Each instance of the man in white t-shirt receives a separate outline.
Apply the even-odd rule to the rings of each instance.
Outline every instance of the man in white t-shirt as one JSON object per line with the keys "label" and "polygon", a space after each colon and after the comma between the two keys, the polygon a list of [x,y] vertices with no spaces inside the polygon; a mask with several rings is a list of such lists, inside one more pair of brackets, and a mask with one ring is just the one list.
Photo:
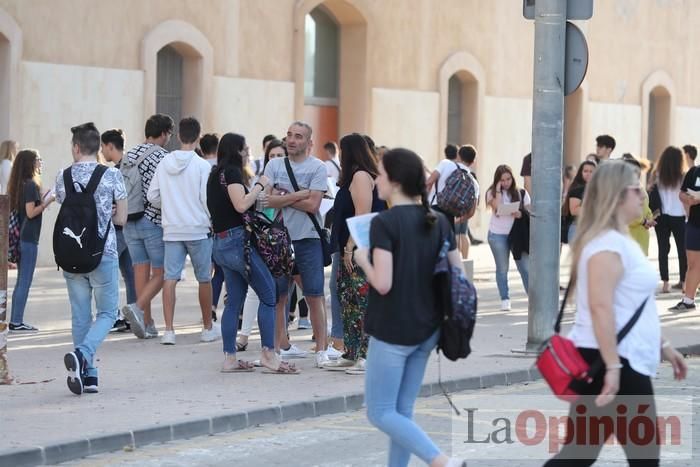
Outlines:
{"label": "man in white t-shirt", "polygon": [[336,143],[331,140],[324,145],[323,150],[319,156],[319,157],[324,163],[326,167],[328,175],[328,178],[333,180],[333,186],[339,180],[341,171],[340,162],[338,156],[338,147]]}
{"label": "man in white t-shirt", "polygon": [[[457,160],[458,150],[457,145],[449,144],[444,148],[445,159],[440,162],[429,177],[426,183],[427,192],[431,192],[435,185],[434,195],[428,200],[433,204],[433,208],[439,210],[434,203],[435,201],[433,198],[444,189],[445,182],[452,173],[459,168],[469,171],[468,167]],[[448,215],[447,218],[454,229],[454,217]]]}

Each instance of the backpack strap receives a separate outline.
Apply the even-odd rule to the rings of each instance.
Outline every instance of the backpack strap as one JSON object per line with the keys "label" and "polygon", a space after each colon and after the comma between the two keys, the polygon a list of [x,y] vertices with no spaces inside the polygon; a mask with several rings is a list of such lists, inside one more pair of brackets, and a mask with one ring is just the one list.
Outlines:
{"label": "backpack strap", "polygon": [[124,165],[128,166],[132,166],[139,167],[145,159],[159,150],[163,148],[156,144],[152,144],[152,146],[147,149],[144,153],[140,155],[132,162],[129,161],[128,154],[124,161]]}
{"label": "backpack strap", "polygon": [[100,182],[102,177],[109,167],[101,164],[98,164],[94,170],[86,187],[84,192],[94,194]]}
{"label": "backpack strap", "polygon": [[72,165],[63,170],[63,176],[65,188],[66,196],[76,192],[73,182],[72,173]]}

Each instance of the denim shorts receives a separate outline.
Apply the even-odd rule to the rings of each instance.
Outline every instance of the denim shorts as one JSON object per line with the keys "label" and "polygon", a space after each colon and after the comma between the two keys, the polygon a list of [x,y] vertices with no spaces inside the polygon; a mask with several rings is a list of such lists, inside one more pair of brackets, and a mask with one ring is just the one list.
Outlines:
{"label": "denim shorts", "polygon": [[456,223],[455,226],[455,235],[466,235],[468,230],[468,222],[463,222],[461,223]]}
{"label": "denim shorts", "polygon": [[123,231],[132,261],[133,265],[146,264],[150,263],[151,268],[163,268],[164,260],[164,254],[163,231],[161,226],[157,225],[145,217],[135,221],[128,221],[124,227]]}
{"label": "denim shorts", "polygon": [[186,241],[164,241],[165,252],[164,265],[165,265],[164,280],[179,280],[185,264],[186,257],[189,253],[195,274],[196,280],[200,283],[207,283],[211,281],[212,253],[213,241],[210,237],[205,239]]}
{"label": "denim shorts", "polygon": [[301,240],[293,241],[295,259],[296,271],[301,277],[303,292],[306,297],[321,297],[325,295],[324,288],[324,280],[325,282],[323,259],[323,253],[320,239],[303,239]]}

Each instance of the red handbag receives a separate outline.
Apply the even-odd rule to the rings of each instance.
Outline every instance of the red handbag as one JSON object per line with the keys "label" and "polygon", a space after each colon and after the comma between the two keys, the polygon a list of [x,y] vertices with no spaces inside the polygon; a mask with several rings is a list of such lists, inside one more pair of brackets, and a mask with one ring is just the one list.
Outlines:
{"label": "red handbag", "polygon": [[[603,367],[603,362],[600,358],[591,365],[583,358],[572,340],[563,337],[559,334],[565,306],[568,297],[570,286],[569,284],[562,300],[558,317],[554,327],[554,334],[544,343],[536,362],[537,367],[557,398],[570,402],[575,401],[581,393],[581,389],[592,382],[593,378]],[[631,329],[638,319],[646,304],[646,299],[617,335],[618,345]]]}

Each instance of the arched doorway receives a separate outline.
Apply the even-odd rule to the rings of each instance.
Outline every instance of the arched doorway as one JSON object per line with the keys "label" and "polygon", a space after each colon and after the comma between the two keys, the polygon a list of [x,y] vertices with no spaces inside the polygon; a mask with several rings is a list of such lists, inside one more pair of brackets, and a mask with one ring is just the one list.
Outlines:
{"label": "arched doorway", "polygon": [[366,64],[366,46],[367,26],[364,15],[352,4],[344,0],[305,0],[297,9],[295,36],[295,64],[301,65],[295,68],[295,114],[312,125],[317,149],[327,141],[337,141],[340,135],[351,132],[365,132],[368,125],[368,94]]}
{"label": "arched doorway", "polygon": [[[213,73],[213,50],[209,41],[201,32],[188,23],[180,20],[169,20],[159,25],[146,35],[142,43],[142,60],[145,73],[144,82],[144,119],[157,112],[170,114],[177,126],[181,117],[190,116],[197,118],[204,128],[209,125],[209,96],[211,92]],[[176,138],[172,138],[171,145],[177,146]]]}
{"label": "arched doorway", "polygon": [[641,156],[653,161],[658,157],[665,147],[670,144],[674,126],[675,90],[673,79],[670,74],[663,70],[657,70],[649,75],[642,85],[641,91],[642,117],[641,147],[643,152]]}
{"label": "arched doorway", "polygon": [[649,102],[648,121],[648,127],[646,147],[646,158],[653,162],[670,143],[671,139],[671,95],[666,87],[658,86],[653,88],[648,97]]}
{"label": "arched doorway", "polygon": [[448,144],[462,145],[469,144],[476,145],[478,138],[478,82],[471,73],[463,70],[453,74],[448,81],[447,114],[447,131],[446,140]]}
{"label": "arched doorway", "polygon": [[563,158],[565,166],[572,165],[577,167],[582,162],[584,155],[582,152],[583,143],[582,134],[584,93],[581,87],[572,94],[565,97],[564,106],[565,111],[564,118],[563,147]]}

